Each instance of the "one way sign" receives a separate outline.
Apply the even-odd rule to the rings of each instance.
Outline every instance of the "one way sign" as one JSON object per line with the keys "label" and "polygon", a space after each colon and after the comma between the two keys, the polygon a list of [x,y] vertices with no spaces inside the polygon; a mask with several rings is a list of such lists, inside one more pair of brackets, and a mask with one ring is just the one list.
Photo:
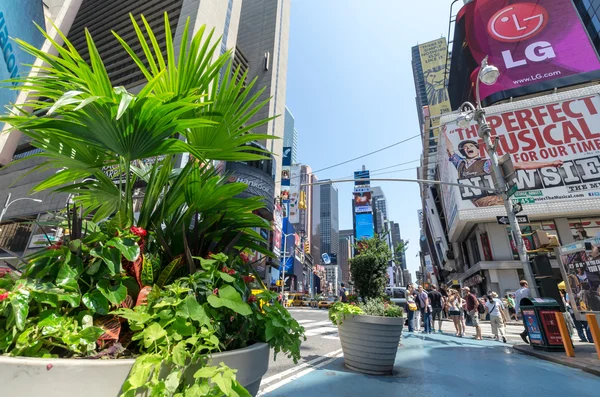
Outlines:
{"label": "one way sign", "polygon": [[[498,224],[504,225],[508,225],[510,223],[509,220],[508,216],[496,216]],[[516,216],[518,224],[519,223],[529,223],[529,220],[527,215],[522,215],[520,216]]]}

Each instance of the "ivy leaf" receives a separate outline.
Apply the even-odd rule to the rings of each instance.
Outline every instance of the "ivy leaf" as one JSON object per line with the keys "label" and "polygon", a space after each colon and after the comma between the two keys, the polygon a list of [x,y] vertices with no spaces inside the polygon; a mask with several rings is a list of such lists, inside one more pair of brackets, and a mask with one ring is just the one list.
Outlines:
{"label": "ivy leaf", "polygon": [[[170,394],[174,393],[177,389],[179,385],[181,376],[181,372],[177,371],[175,372],[171,372],[167,377],[165,381],[165,385],[166,391],[170,392]],[[168,395],[166,392],[164,395]]]}
{"label": "ivy leaf", "polygon": [[195,321],[197,321],[202,325],[206,325],[210,324],[210,320],[206,314],[203,307],[197,302],[194,296],[188,295],[184,301],[179,305],[176,314],[178,317],[189,318]]}
{"label": "ivy leaf", "polygon": [[109,308],[109,304],[107,299],[97,288],[91,292],[84,294],[82,298],[84,305],[97,314],[104,315],[108,314]]}
{"label": "ivy leaf", "polygon": [[156,355],[145,354],[137,358],[129,376],[127,382],[131,388],[137,388],[142,387],[146,385],[149,377],[155,367],[160,366],[162,362],[162,356]]}
{"label": "ivy leaf", "polygon": [[78,286],[77,279],[78,275],[77,270],[70,266],[70,263],[64,262],[60,265],[56,280],[56,285],[62,287],[67,290],[74,291],[78,291]]}
{"label": "ivy leaf", "polygon": [[196,328],[190,323],[192,322],[186,322],[183,318],[179,317],[172,323],[171,328],[180,335],[184,337],[187,336],[191,336],[195,334]]}
{"label": "ivy leaf", "polygon": [[140,248],[136,242],[133,239],[127,238],[122,239],[118,237],[114,237],[105,244],[108,246],[117,248],[126,259],[133,262],[139,257],[140,253]]}
{"label": "ivy leaf", "polygon": [[69,303],[72,308],[75,308],[79,306],[81,302],[81,297],[80,292],[69,292],[65,293],[61,293],[57,295],[59,301],[63,301]]}
{"label": "ivy leaf", "polygon": [[84,244],[88,245],[101,241],[105,241],[107,238],[106,234],[102,232],[98,231],[99,232],[94,232],[90,234],[83,239]]}
{"label": "ivy leaf", "polygon": [[153,323],[143,331],[144,346],[147,348],[157,343],[161,339],[167,335],[167,333],[162,326],[157,323]]}
{"label": "ivy leaf", "polygon": [[186,360],[187,356],[186,351],[186,343],[184,342],[179,342],[174,348],[172,354],[172,359],[174,363],[180,366],[185,366],[186,364]]}
{"label": "ivy leaf", "polygon": [[276,332],[276,330],[271,326],[272,325],[267,323],[266,325],[265,332],[265,336],[266,342],[268,342],[275,336]]}
{"label": "ivy leaf", "polygon": [[231,283],[235,281],[235,278],[228,274],[223,272],[219,272],[220,277],[226,282]]}
{"label": "ivy leaf", "polygon": [[214,366],[210,366],[208,367],[204,367],[200,369],[193,375],[195,379],[202,378],[211,378],[217,374],[218,370],[218,368]]}
{"label": "ivy leaf", "polygon": [[106,247],[97,247],[92,250],[91,253],[92,256],[102,259],[110,271],[111,275],[114,275],[121,272],[121,251],[117,248],[104,246]]}
{"label": "ivy leaf", "polygon": [[125,286],[119,281],[117,285],[111,285],[110,280],[103,279],[98,282],[97,285],[98,290],[113,304],[118,305],[122,303],[126,298],[127,294],[127,290]]}
{"label": "ivy leaf", "polygon": [[252,397],[252,396],[242,385],[237,382],[234,382],[232,386],[233,391],[237,393],[239,397]]}
{"label": "ivy leaf", "polygon": [[10,302],[13,310],[16,325],[18,330],[23,331],[25,324],[27,318],[29,313],[29,293],[24,290],[20,290],[15,293],[11,294],[10,298]]}
{"label": "ivy leaf", "polygon": [[248,304],[243,301],[241,296],[237,290],[231,286],[228,285],[224,287],[219,289],[218,296],[213,294],[208,296],[207,300],[210,305],[215,308],[219,308],[224,306],[230,309],[239,314],[246,316],[251,314],[252,310]]}

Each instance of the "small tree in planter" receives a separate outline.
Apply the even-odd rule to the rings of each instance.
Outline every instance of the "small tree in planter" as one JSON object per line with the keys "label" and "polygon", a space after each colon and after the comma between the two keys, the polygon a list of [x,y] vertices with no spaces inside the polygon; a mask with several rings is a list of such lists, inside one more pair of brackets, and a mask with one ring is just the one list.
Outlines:
{"label": "small tree in planter", "polygon": [[332,322],[338,326],[345,360],[345,365],[349,368],[357,371],[375,375],[384,375],[392,372],[404,320],[403,309],[387,301],[385,297],[385,291],[388,262],[392,257],[391,252],[385,241],[379,236],[358,241],[357,247],[359,252],[357,256],[351,260],[350,264],[354,285],[361,302],[342,303],[336,302],[329,311],[329,316]]}

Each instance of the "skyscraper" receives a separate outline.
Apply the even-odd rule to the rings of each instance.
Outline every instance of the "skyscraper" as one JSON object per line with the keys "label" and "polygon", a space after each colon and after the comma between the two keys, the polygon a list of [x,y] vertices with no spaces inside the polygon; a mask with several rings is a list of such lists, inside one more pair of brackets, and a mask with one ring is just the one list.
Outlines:
{"label": "skyscraper", "polygon": [[338,207],[338,190],[331,184],[320,185],[320,219],[321,223],[320,240],[321,253],[335,254],[337,257],[339,245],[339,230]]}
{"label": "skyscraper", "polygon": [[351,280],[351,274],[350,270],[349,261],[353,256],[354,231],[350,229],[345,230],[339,230],[339,245],[338,262],[340,269],[341,275],[341,281],[347,283]]}
{"label": "skyscraper", "polygon": [[283,147],[288,147],[292,148],[291,157],[292,164],[297,164],[298,152],[298,142],[297,131],[295,127],[295,119],[290,110],[286,106],[285,111],[284,130],[283,143]]}
{"label": "skyscraper", "polygon": [[[265,88],[258,101],[271,99],[268,105],[262,108],[249,122],[285,114],[286,92],[286,84],[288,57],[289,28],[291,0],[253,0],[243,2],[241,10],[240,22],[237,40],[251,66],[248,79],[258,78],[254,90]],[[274,172],[276,184],[276,195],[280,190],[282,149],[283,145],[283,139],[274,139],[264,143],[269,150],[276,154]],[[257,128],[253,132],[269,134],[279,138],[283,138],[285,117],[278,117]]]}
{"label": "skyscraper", "polygon": [[382,213],[384,220],[388,220],[388,214],[387,201],[384,193],[381,187],[377,186],[371,187],[372,193],[372,201],[373,205],[378,211]]}

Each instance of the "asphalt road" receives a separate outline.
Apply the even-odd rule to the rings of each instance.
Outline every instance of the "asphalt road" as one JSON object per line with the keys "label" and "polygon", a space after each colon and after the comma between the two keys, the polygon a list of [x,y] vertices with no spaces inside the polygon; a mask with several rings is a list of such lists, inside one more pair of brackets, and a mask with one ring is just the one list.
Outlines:
{"label": "asphalt road", "polygon": [[295,365],[292,360],[280,354],[274,361],[273,354],[271,350],[271,359],[268,372],[263,378],[261,385],[261,391],[270,390],[274,390],[274,387],[279,387],[294,378],[304,370],[315,365],[328,361],[331,357],[341,355],[341,346],[336,327],[332,324],[328,318],[328,311],[324,309],[302,308],[289,308],[290,312],[299,323],[305,327],[307,340],[301,344],[301,360]]}

